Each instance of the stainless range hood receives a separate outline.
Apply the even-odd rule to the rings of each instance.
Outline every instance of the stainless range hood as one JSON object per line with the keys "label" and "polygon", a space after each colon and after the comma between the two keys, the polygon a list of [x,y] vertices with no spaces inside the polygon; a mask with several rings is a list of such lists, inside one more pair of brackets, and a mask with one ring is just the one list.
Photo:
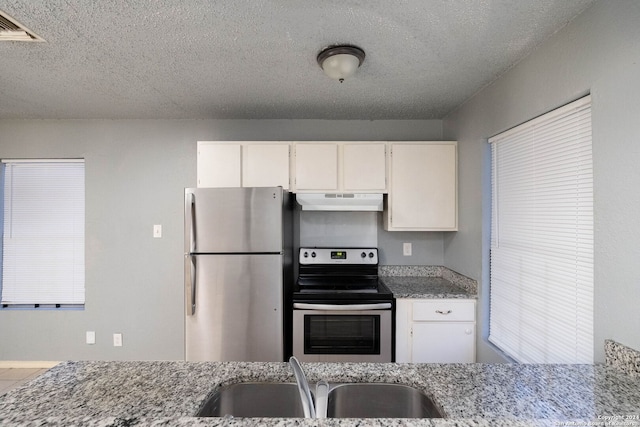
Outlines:
{"label": "stainless range hood", "polygon": [[301,205],[302,210],[315,211],[383,211],[383,194],[355,193],[297,193],[296,198],[297,202]]}

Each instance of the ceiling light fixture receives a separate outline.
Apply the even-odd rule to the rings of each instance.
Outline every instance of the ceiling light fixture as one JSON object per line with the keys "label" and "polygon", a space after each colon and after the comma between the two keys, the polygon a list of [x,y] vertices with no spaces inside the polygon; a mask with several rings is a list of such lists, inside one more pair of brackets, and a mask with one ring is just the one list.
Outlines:
{"label": "ceiling light fixture", "polygon": [[365,57],[365,52],[361,49],[355,46],[345,45],[334,46],[323,49],[317,56],[317,62],[327,76],[337,80],[341,83],[347,78],[354,74],[355,72],[363,62]]}

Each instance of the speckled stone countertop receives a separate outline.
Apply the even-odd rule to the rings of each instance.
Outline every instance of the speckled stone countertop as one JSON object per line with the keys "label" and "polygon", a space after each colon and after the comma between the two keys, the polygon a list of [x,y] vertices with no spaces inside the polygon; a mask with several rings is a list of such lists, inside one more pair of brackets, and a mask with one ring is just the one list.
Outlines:
{"label": "speckled stone countertop", "polygon": [[379,278],[393,293],[396,298],[431,299],[477,299],[477,282],[474,280],[441,266],[380,266],[379,271]]}
{"label": "speckled stone countertop", "polygon": [[380,279],[393,293],[395,298],[436,299],[434,298],[445,299],[475,299],[476,295],[471,293],[460,287],[453,284],[445,279],[437,277],[380,277]]}
{"label": "speckled stone countertop", "polygon": [[31,382],[0,396],[0,425],[61,426],[77,425],[100,426],[141,426],[176,425],[215,426],[219,425],[338,426],[393,426],[408,425],[423,426],[606,425],[607,420],[624,420],[629,425],[640,426],[640,380],[611,367],[602,365],[440,364],[304,363],[303,368],[311,384],[323,379],[333,382],[386,382],[406,384],[423,390],[446,415],[444,419],[331,419],[323,420],[247,418],[197,418],[193,416],[206,398],[219,386],[243,381],[265,381],[294,382],[291,370],[286,363],[228,362],[65,362],[53,368]]}

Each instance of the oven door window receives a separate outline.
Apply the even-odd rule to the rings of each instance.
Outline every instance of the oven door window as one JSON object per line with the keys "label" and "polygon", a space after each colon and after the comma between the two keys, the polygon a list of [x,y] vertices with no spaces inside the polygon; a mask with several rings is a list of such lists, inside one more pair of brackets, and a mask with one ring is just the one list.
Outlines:
{"label": "oven door window", "polygon": [[341,315],[337,314],[321,315],[304,315],[304,354],[380,354],[380,315]]}

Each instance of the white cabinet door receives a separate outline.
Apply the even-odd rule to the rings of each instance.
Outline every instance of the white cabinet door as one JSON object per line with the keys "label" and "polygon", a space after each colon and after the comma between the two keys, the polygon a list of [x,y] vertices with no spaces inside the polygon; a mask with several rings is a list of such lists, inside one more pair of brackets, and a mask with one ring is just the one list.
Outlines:
{"label": "white cabinet door", "polygon": [[295,186],[297,191],[314,191],[323,190],[334,191],[338,189],[338,145],[335,143],[324,142],[322,143],[299,143],[295,144]]}
{"label": "white cabinet door", "polygon": [[396,299],[396,341],[395,362],[400,363],[411,362],[411,324],[412,300],[408,299]]}
{"label": "white cabinet door", "polygon": [[373,191],[386,192],[386,143],[364,143],[360,144],[350,143],[344,143],[342,146],[343,186],[344,191]]}
{"label": "white cabinet door", "polygon": [[455,142],[430,142],[426,143],[391,143],[389,203],[385,224],[386,229],[410,231],[415,230],[457,230],[457,147]]}
{"label": "white cabinet door", "polygon": [[268,187],[281,186],[287,190],[290,188],[290,172],[289,161],[290,143],[247,143],[243,145],[243,165],[242,174],[243,178],[242,183],[242,187]]}
{"label": "white cabinet door", "polygon": [[197,146],[197,187],[211,188],[230,187],[241,187],[241,144],[237,143],[222,143],[215,141],[198,141]]}
{"label": "white cabinet door", "polygon": [[399,363],[407,362],[414,363],[475,363],[475,300],[415,299],[396,299],[396,351],[395,360]]}
{"label": "white cabinet door", "polygon": [[444,322],[421,322],[413,324],[412,343],[412,363],[471,363],[475,362],[475,324],[470,322],[458,322],[454,323]]}

